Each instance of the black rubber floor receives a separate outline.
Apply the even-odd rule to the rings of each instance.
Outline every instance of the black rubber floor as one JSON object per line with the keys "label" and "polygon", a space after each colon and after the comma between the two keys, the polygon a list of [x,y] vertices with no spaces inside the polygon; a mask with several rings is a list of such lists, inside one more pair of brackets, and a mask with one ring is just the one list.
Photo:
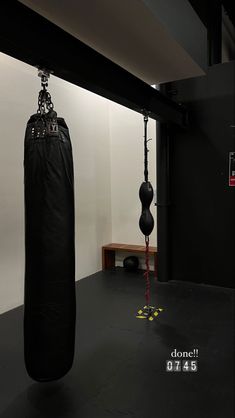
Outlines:
{"label": "black rubber floor", "polygon": [[[156,304],[164,308],[164,312],[152,323],[135,318],[135,310],[144,304],[144,282],[141,274],[126,274],[121,268],[111,272],[101,272],[80,281],[77,286],[77,337],[76,356],[73,368],[65,378],[58,382],[44,384],[34,383],[26,374],[23,361],[22,319],[23,311],[22,306],[0,316],[0,418],[118,418],[122,417],[143,418],[233,418],[233,355],[232,290],[193,284],[173,282],[165,284],[154,284]],[[174,348],[184,352],[198,347],[198,372],[166,372],[166,362]]]}

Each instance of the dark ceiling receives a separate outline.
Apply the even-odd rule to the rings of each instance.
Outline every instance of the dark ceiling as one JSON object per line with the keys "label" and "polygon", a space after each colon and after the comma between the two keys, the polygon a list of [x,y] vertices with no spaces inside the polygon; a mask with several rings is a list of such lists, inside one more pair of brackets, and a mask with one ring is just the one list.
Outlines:
{"label": "dark ceiling", "polygon": [[234,2],[230,0],[189,0],[190,3],[206,27],[208,26],[208,22],[210,18],[211,10],[219,4],[223,5],[225,10],[234,26],[235,26],[235,2]]}

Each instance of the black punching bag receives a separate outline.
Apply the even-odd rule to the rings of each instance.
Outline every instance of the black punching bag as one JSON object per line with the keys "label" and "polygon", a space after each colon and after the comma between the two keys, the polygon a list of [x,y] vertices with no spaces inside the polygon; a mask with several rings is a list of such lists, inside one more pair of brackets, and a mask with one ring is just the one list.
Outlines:
{"label": "black punching bag", "polygon": [[139,195],[142,205],[142,212],[139,221],[139,226],[141,230],[141,231],[145,236],[149,236],[151,233],[154,227],[154,219],[150,211],[150,206],[153,199],[153,189],[151,183],[147,181],[141,184],[139,191]]}
{"label": "black punching bag", "polygon": [[48,381],[60,378],[66,374],[72,365],[74,353],[76,304],[75,297],[75,255],[74,232],[74,184],[72,151],[69,132],[64,119],[58,118],[56,113],[51,108],[47,113],[43,112],[31,116],[27,125],[25,137],[24,169],[25,189],[25,294],[24,325],[24,345],[25,361],[27,372],[36,381]]}

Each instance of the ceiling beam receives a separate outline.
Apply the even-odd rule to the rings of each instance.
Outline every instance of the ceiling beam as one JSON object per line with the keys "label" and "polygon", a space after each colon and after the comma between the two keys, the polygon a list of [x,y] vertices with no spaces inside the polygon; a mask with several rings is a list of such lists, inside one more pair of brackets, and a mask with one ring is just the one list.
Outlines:
{"label": "ceiling beam", "polygon": [[150,117],[159,121],[171,122],[183,126],[186,122],[186,113],[185,109],[162,94],[158,91],[83,43],[32,10],[15,0],[7,0],[1,7],[0,42],[0,51],[33,66],[39,66],[52,71],[54,75],[72,83],[141,113],[145,110],[149,112]]}

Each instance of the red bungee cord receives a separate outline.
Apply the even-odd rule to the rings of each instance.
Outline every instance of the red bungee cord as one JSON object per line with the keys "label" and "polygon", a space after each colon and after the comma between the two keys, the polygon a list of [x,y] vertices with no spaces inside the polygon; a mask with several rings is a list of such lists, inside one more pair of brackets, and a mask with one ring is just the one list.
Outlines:
{"label": "red bungee cord", "polygon": [[146,288],[145,293],[146,305],[149,306],[150,302],[150,280],[149,275],[150,271],[149,258],[149,238],[147,235],[145,238],[146,247],[145,254],[145,258],[146,272],[145,270],[144,275],[146,282]]}

